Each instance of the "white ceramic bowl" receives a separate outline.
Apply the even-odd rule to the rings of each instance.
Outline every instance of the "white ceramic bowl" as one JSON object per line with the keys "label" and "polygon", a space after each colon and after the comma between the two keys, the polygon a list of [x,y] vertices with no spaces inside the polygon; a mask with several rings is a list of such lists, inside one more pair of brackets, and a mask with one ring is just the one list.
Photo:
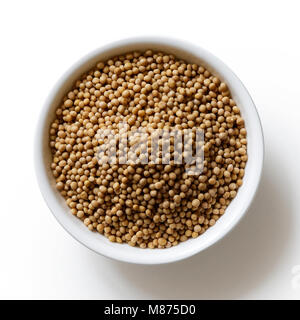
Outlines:
{"label": "white ceramic bowl", "polygon": [[[239,79],[226,65],[212,54],[201,48],[188,43],[172,39],[143,37],[118,41],[95,50],[82,58],[67,71],[59,80],[49,95],[43,108],[39,119],[35,143],[35,164],[37,177],[42,194],[51,211],[62,226],[76,239],[87,247],[102,255],[122,261],[140,264],[158,264],[174,262],[191,256],[209,247],[228,234],[244,215],[253,199],[260,180],[263,164],[263,156],[264,152],[262,128],[256,108],[249,94]],[[80,220],[72,215],[64,200],[56,189],[55,182],[50,169],[51,155],[48,140],[50,123],[54,118],[55,110],[65,94],[79,77],[95,65],[98,61],[133,50],[143,50],[149,48],[174,54],[178,57],[192,63],[202,64],[209,70],[227,83],[234,99],[241,110],[247,131],[248,147],[248,160],[242,186],[238,191],[237,195],[228,207],[225,213],[214,226],[210,228],[202,235],[195,239],[191,239],[176,246],[168,249],[146,249],[134,248],[126,244],[118,244],[110,242],[107,238],[96,232],[89,231]]]}

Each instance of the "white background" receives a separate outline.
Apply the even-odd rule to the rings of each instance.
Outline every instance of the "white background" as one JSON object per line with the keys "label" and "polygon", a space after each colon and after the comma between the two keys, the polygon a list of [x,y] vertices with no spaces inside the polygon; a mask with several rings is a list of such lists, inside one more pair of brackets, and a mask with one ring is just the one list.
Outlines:
{"label": "white background", "polygon": [[[300,299],[300,289],[293,289],[292,284],[297,282],[297,275],[292,275],[292,268],[300,264],[299,158],[300,112],[300,1],[177,1],[173,0],[147,1],[53,1],[1,1],[0,8],[0,132],[1,136],[0,175],[1,220],[0,225],[0,298],[77,299],[139,299],[166,298],[201,299]],[[66,233],[53,217],[44,202],[38,189],[33,166],[33,141],[38,115],[48,93],[56,81],[67,68],[89,51],[114,40],[138,35],[157,35],[177,37],[208,49],[224,61],[243,81],[256,103],[264,129],[266,149],[265,167],[258,195],[244,220],[229,236],[215,246],[192,258],[175,264],[145,267],[116,262],[97,255],[78,243]]]}

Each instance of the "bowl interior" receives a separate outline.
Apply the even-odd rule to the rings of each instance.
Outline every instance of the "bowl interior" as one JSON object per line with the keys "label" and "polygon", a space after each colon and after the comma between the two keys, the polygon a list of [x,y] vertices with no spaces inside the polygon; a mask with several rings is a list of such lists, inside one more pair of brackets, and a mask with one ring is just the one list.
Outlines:
{"label": "bowl interior", "polygon": [[[135,263],[154,264],[171,262],[185,258],[205,249],[220,239],[234,227],[246,211],[252,200],[258,185],[261,173],[263,160],[263,140],[261,127],[258,115],[254,105],[247,91],[239,80],[221,61],[205,50],[185,43],[163,39],[132,39],[134,40],[121,41],[97,50],[86,56],[65,73],[54,88],[46,102],[39,121],[36,139],[36,152],[35,156],[37,175],[42,193],[49,207],[62,226],[74,237],[83,244],[93,250],[106,256],[120,260]],[[244,182],[238,191],[237,195],[231,203],[222,217],[218,220],[216,224],[196,239],[191,239],[174,247],[162,250],[158,249],[153,250],[147,249],[133,248],[126,244],[119,244],[113,243],[98,233],[89,231],[82,222],[71,214],[64,200],[55,187],[55,181],[50,170],[51,156],[49,145],[49,127],[54,118],[55,110],[66,93],[80,76],[94,66],[97,62],[113,56],[135,50],[150,49],[171,53],[189,62],[203,65],[214,74],[227,83],[234,99],[241,110],[247,131],[248,147],[248,160],[245,171]]]}

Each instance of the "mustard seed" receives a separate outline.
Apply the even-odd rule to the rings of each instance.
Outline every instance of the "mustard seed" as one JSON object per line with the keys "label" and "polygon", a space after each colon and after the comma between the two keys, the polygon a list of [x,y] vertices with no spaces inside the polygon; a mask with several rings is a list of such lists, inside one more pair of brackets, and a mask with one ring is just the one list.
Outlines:
{"label": "mustard seed", "polygon": [[[189,239],[198,237],[215,224],[226,213],[226,209],[242,184],[247,160],[247,133],[241,111],[232,98],[227,84],[200,65],[188,63],[168,53],[156,52],[150,49],[143,52],[131,52],[99,62],[76,81],[57,107],[54,120],[49,129],[50,145],[52,156],[51,166],[57,189],[65,199],[71,213],[83,222],[90,231],[96,231],[112,242],[120,244],[125,243],[134,247],[154,249],[169,248]],[[178,164],[174,161],[179,155],[172,143],[166,156],[159,155],[158,163],[142,162],[147,159],[143,152],[149,150],[151,144],[148,140],[140,144],[139,154],[141,162],[126,165],[125,156],[121,155],[116,163],[99,163],[101,145],[108,144],[111,149],[113,136],[119,134],[119,146],[127,150],[121,139],[127,136],[120,131],[118,125],[123,122],[127,123],[129,130],[133,131],[142,127],[152,132],[156,129],[175,129],[179,130],[199,128],[204,131],[204,166],[201,175],[186,175],[187,163]],[[99,130],[114,132],[103,138]],[[190,140],[187,144],[192,150],[196,144]],[[109,159],[104,151],[101,159]],[[182,143],[176,147],[183,147]]]}

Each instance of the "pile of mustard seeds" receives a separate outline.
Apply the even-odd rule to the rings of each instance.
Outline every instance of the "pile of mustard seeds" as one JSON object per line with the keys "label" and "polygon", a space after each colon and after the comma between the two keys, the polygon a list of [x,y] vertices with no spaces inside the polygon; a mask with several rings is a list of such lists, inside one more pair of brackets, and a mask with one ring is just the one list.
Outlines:
{"label": "pile of mustard seeds", "polygon": [[[148,50],[144,52],[134,52],[114,57],[97,65],[74,84],[73,89],[69,91],[56,111],[56,117],[50,128],[50,145],[52,152],[52,161],[51,168],[56,181],[56,186],[68,205],[72,214],[80,219],[92,231],[96,231],[105,236],[112,242],[123,243],[142,248],[169,248],[189,239],[197,237],[203,233],[221,217],[242,184],[247,157],[247,143],[245,126],[238,107],[231,97],[227,85],[200,65],[187,63],[170,54]],[[98,131],[107,129],[117,133],[120,123],[126,122],[132,131],[142,127],[151,130],[166,128],[180,130],[200,128],[204,134],[203,150],[204,154],[203,169],[199,175],[188,175],[186,163],[178,164],[174,161],[174,146],[170,148],[170,163],[144,164],[101,163],[98,156],[99,148],[103,142],[97,135]]]}

